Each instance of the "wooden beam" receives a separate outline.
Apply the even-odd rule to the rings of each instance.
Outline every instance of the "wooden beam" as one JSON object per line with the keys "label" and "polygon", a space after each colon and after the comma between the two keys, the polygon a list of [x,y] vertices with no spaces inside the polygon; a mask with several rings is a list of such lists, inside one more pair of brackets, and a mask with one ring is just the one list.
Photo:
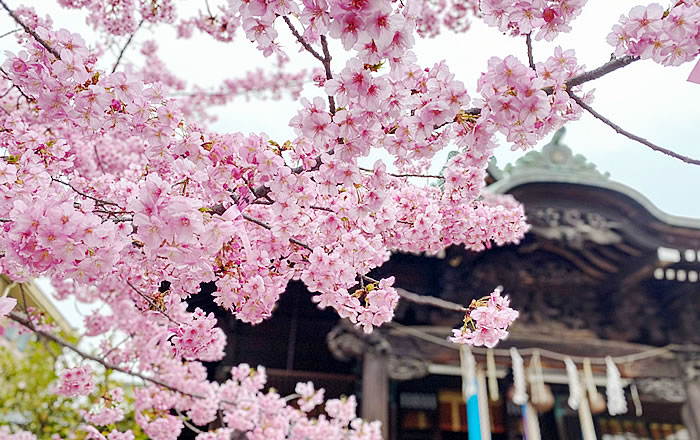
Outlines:
{"label": "wooden beam", "polygon": [[382,422],[382,438],[389,438],[389,389],[388,360],[385,355],[376,353],[372,350],[367,350],[364,355],[363,362],[361,415],[363,419],[370,421],[376,420]]}

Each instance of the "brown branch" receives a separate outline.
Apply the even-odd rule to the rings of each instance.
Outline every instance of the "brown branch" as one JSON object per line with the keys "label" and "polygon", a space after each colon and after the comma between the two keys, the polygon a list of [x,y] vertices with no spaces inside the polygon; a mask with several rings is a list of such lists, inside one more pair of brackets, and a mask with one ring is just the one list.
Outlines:
{"label": "brown branch", "polygon": [[52,47],[45,41],[32,29],[21,20],[6,4],[4,0],[0,0],[0,5],[4,8],[17,24],[19,24],[24,30],[24,31],[30,35],[38,42],[49,52],[55,56],[56,58],[60,59],[60,55],[57,50]]}
{"label": "brown branch", "polygon": [[[406,173],[408,174],[404,174],[386,173],[393,177],[402,178],[412,177],[423,178],[429,178],[444,179],[444,176],[436,175],[416,174]],[[360,168],[361,171],[369,172],[373,172],[375,171],[370,169],[364,168]]]}
{"label": "brown branch", "polygon": [[296,29],[292,23],[288,16],[282,16],[283,19],[291,31],[294,36],[297,40],[304,48],[307,51],[313,56],[323,63],[325,66],[325,61],[323,56],[310,45]]}
{"label": "brown branch", "polygon": [[148,377],[140,373],[130,371],[116,365],[110,363],[93,355],[84,352],[72,344],[50,333],[34,328],[32,324],[29,320],[23,318],[18,314],[14,312],[10,312],[7,316],[14,321],[28,328],[39,336],[55,343],[62,347],[67,348],[83,358],[99,363],[108,369],[130,375],[163,387],[172,391],[185,395],[197,398],[207,398],[203,396],[182,391],[158,379]]}
{"label": "brown branch", "polygon": [[616,58],[593,70],[583,73],[573,78],[566,82],[567,90],[582,84],[599,78],[612,72],[628,65],[640,59],[639,57],[629,56],[624,56],[619,58]]}
{"label": "brown branch", "polygon": [[[324,34],[320,36],[324,58],[322,61],[326,75],[326,79],[329,80],[333,78],[330,63],[332,58],[329,52],[327,40]],[[336,110],[334,97],[330,95],[328,97],[329,105],[329,109],[331,114],[335,114]]]}
{"label": "brown branch", "polygon": [[93,147],[96,159],[98,166],[103,174],[106,174],[106,171],[104,167],[99,154],[97,150],[97,146],[98,145],[94,144]]}
{"label": "brown branch", "polygon": [[567,91],[570,97],[581,107],[587,111],[596,118],[604,123],[620,134],[628,138],[638,142],[650,148],[655,151],[659,152],[692,165],[700,165],[700,160],[691,158],[680,154],[668,149],[659,146],[622,128],[610,120],[599,113],[587,104],[579,97],[570,91]]}
{"label": "brown branch", "polygon": [[127,47],[129,46],[136,33],[143,24],[145,20],[146,19],[142,19],[137,26],[137,27],[134,31],[130,36],[123,47],[122,48],[114,65],[111,72],[114,73],[118,67]]}
{"label": "brown branch", "polygon": [[[246,220],[271,231],[272,227],[266,223],[253,217],[249,216],[245,214],[240,215]],[[313,251],[313,248],[306,244],[290,236],[289,240],[290,242],[310,251]]]}
{"label": "brown branch", "polygon": [[532,70],[536,70],[535,63],[534,64],[533,50],[531,37],[531,33],[527,33],[526,36],[527,53],[529,66]]}
{"label": "brown branch", "polygon": [[143,293],[130,282],[126,281],[127,285],[133,289],[137,294],[147,301],[152,308],[152,310],[159,312],[160,314],[164,316],[173,323],[177,325],[182,325],[177,321],[175,320],[166,313],[159,308],[147,295]]}
{"label": "brown branch", "polygon": [[60,183],[67,186],[71,189],[78,194],[82,196],[93,200],[98,203],[120,207],[117,203],[112,202],[103,200],[82,192],[74,187],[69,182],[65,182],[59,179],[51,177],[51,180],[55,182]]}
{"label": "brown branch", "polygon": [[[427,305],[448,310],[459,312],[466,312],[468,309],[462,305],[441,299],[441,298],[414,293],[401,288],[394,288],[400,297],[410,302],[423,305]],[[380,281],[364,275],[361,277],[372,283],[378,284]]]}
{"label": "brown branch", "polygon": [[6,36],[10,35],[19,31],[23,29],[19,28],[18,28],[0,35],[0,38],[2,38]]}

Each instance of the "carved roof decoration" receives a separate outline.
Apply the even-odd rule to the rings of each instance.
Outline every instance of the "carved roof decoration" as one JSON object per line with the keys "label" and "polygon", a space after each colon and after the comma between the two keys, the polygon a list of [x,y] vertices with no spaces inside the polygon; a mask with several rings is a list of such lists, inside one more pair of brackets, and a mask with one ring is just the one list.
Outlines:
{"label": "carved roof decoration", "polygon": [[[677,216],[663,212],[648,199],[633,188],[610,179],[609,173],[600,171],[582,155],[573,153],[569,147],[561,142],[566,130],[562,128],[555,133],[550,142],[544,146],[541,152],[533,151],[527,153],[513,164],[508,164],[500,171],[493,162],[489,167],[489,174],[496,181],[487,187],[488,191],[500,194],[510,193],[531,208],[540,208],[533,205],[532,200],[520,199],[524,192],[538,193],[537,197],[545,197],[540,190],[526,191],[525,187],[546,184],[551,196],[567,201],[570,205],[575,202],[571,197],[575,195],[578,200],[573,207],[582,204],[613,207],[617,205],[621,214],[628,219],[630,224],[635,223],[652,233],[640,234],[647,237],[657,237],[655,245],[686,246],[697,249],[700,244],[700,219]],[[610,236],[603,239],[610,241],[616,240]],[[532,217],[533,212],[528,212],[528,217]]]}
{"label": "carved roof decoration", "polygon": [[541,152],[532,150],[517,160],[515,164],[510,164],[506,165],[503,172],[511,176],[534,174],[538,175],[542,175],[543,171],[549,174],[562,174],[566,176],[583,176],[603,180],[608,180],[611,175],[607,172],[603,173],[598,170],[595,164],[591,163],[582,154],[574,154],[570,148],[561,142],[566,132],[565,128],[561,127],[554,135],[551,141],[543,147]]}

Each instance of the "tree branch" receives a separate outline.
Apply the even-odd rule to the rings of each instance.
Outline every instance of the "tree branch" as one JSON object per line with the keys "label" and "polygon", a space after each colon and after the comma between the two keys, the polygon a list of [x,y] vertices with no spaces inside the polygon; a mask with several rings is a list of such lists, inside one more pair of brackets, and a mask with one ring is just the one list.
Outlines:
{"label": "tree branch", "polygon": [[307,51],[320,61],[323,63],[325,63],[324,57],[313,48],[303,37],[296,29],[292,23],[288,16],[282,16],[283,19],[291,31],[294,36],[297,40],[304,48]]}
{"label": "tree branch", "polygon": [[142,25],[146,19],[142,19],[137,26],[137,27],[134,31],[130,36],[121,50],[112,69],[111,73],[114,73],[118,67],[127,47],[129,46],[136,33]]}
{"label": "tree branch", "polygon": [[526,36],[527,53],[529,66],[532,70],[536,70],[535,63],[534,64],[533,50],[531,37],[531,33],[527,33]]}
{"label": "tree branch", "polygon": [[[330,63],[332,58],[329,52],[327,40],[324,34],[320,36],[322,48],[324,54],[324,58],[322,61],[324,67],[327,81],[333,78]],[[335,114],[336,110],[335,104],[334,97],[328,94],[329,108],[331,114]]]}
{"label": "tree branch", "polygon": [[587,104],[579,97],[567,89],[568,95],[581,107],[587,111],[592,115],[610,127],[618,133],[628,138],[638,142],[650,148],[655,151],[659,152],[692,165],[700,165],[700,160],[691,158],[680,154],[668,149],[659,146],[622,128],[610,120],[599,113]]}
{"label": "tree branch", "polygon": [[616,58],[593,70],[586,72],[575,77],[566,82],[567,90],[582,84],[599,78],[605,75],[628,65],[640,59],[639,57],[629,56],[624,56],[619,58]]}
{"label": "tree branch", "polygon": [[40,43],[43,47],[57,58],[60,59],[60,55],[57,50],[52,47],[45,41],[32,29],[21,20],[6,4],[4,0],[0,0],[0,5],[4,8],[17,24],[18,24],[23,28],[25,32],[32,36],[36,41]]}
{"label": "tree branch", "polygon": [[82,192],[74,187],[69,182],[65,182],[59,179],[51,177],[51,180],[55,182],[60,183],[67,186],[75,192],[83,197],[91,199],[96,202],[101,204],[115,206],[120,207],[117,203],[112,202],[103,200]]}
{"label": "tree branch", "polygon": [[[427,305],[448,310],[459,312],[466,312],[468,309],[462,305],[441,299],[441,298],[414,293],[401,288],[395,288],[400,297],[408,301],[418,304]],[[368,276],[362,276],[362,278],[372,283],[378,284],[379,281]]]}
{"label": "tree branch", "polygon": [[137,293],[141,297],[146,300],[153,310],[158,312],[164,316],[173,323],[179,326],[181,324],[177,321],[172,318],[166,313],[159,308],[147,295],[143,293],[130,282],[126,281],[127,285]]}
{"label": "tree branch", "polygon": [[50,333],[34,328],[31,322],[13,311],[7,317],[29,329],[39,336],[55,343],[62,347],[67,348],[83,358],[99,363],[108,369],[116,371],[139,378],[178,393],[197,398],[205,398],[205,396],[190,393],[182,391],[158,379],[148,377],[140,373],[130,371],[87,353],[81,350],[74,345]]}
{"label": "tree branch", "polygon": [[[245,214],[241,213],[241,216],[246,220],[271,231],[272,227],[266,223],[253,217],[249,216]],[[290,242],[310,251],[313,251],[313,248],[306,244],[290,236],[289,240]]]}

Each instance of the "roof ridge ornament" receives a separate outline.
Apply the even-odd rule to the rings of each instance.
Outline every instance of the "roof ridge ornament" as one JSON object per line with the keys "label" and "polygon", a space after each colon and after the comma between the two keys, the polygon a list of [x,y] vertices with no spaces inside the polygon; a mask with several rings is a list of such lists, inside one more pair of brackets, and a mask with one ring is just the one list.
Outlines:
{"label": "roof ridge ornament", "polygon": [[565,126],[554,132],[552,140],[543,147],[541,151],[531,151],[516,160],[515,164],[509,164],[504,167],[504,173],[510,176],[535,173],[539,175],[546,174],[565,174],[569,176],[573,176],[592,177],[603,180],[609,180],[610,176],[609,172],[604,173],[598,170],[595,164],[587,160],[586,157],[580,154],[573,154],[571,148],[561,142],[566,132]]}

